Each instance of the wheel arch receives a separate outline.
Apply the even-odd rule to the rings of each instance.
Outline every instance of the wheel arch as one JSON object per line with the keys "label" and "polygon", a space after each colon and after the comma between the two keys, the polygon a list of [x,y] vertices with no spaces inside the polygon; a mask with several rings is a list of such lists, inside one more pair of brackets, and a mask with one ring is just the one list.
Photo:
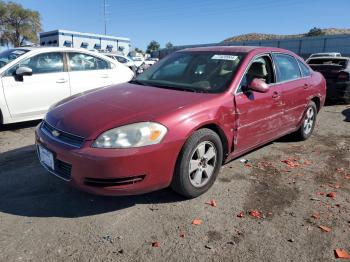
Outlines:
{"label": "wheel arch", "polygon": [[317,112],[319,112],[321,107],[321,101],[319,97],[318,96],[314,96],[316,97],[311,98],[311,102],[312,101],[316,104]]}
{"label": "wheel arch", "polygon": [[211,130],[218,134],[219,137],[222,143],[223,149],[223,162],[225,161],[229,153],[228,139],[227,138],[223,130],[222,130],[220,126],[215,123],[207,123],[198,127],[193,131],[195,131],[206,128]]}
{"label": "wheel arch", "polygon": [[3,116],[1,108],[0,109],[0,125],[4,125],[2,124],[4,123]]}

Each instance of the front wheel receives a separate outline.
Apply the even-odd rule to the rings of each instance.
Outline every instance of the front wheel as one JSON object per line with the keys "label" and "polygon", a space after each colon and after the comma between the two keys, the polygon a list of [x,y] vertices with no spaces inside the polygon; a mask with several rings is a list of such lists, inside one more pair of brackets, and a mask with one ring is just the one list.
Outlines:
{"label": "front wheel", "polygon": [[171,186],[173,190],[182,195],[189,198],[194,198],[206,192],[212,185],[215,181],[221,167],[223,156],[223,149],[220,137],[213,131],[209,129],[200,129],[191,135],[191,136],[186,142],[178,158]]}
{"label": "front wheel", "polygon": [[312,101],[311,101],[306,109],[305,113],[304,114],[304,118],[301,126],[295,133],[296,137],[300,140],[304,140],[308,139],[311,135],[314,129],[316,123],[317,109],[316,104]]}

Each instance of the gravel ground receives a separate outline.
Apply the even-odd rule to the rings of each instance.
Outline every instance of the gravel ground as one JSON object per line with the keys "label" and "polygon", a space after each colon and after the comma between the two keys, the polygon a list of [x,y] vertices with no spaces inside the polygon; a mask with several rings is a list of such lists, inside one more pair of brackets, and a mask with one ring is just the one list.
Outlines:
{"label": "gravel ground", "polygon": [[[120,197],[100,197],[80,192],[49,174],[38,163],[33,144],[34,138],[33,133],[36,122],[5,126],[0,132],[0,261],[331,261],[336,260],[334,250],[340,248],[350,252],[350,107],[342,105],[324,107],[319,116],[314,135],[306,142],[296,142],[287,137],[269,144],[244,156],[249,162],[245,165],[238,159],[225,165],[211,190],[197,199],[185,200],[168,189],[140,196]],[[199,226],[191,224],[194,219],[199,219],[203,222]],[[216,208],[205,203],[215,199]],[[330,232],[321,231],[320,225],[328,227]],[[248,213],[255,210],[259,219]],[[159,247],[152,247],[153,242],[159,242]]]}

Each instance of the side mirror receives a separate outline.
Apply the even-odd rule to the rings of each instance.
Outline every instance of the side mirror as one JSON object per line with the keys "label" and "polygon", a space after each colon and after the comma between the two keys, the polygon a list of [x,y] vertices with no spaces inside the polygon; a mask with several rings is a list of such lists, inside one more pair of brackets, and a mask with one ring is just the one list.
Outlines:
{"label": "side mirror", "polygon": [[263,80],[256,78],[255,77],[249,85],[248,88],[252,90],[257,92],[264,93],[268,92],[269,87],[268,86]]}
{"label": "side mirror", "polygon": [[15,73],[16,73],[17,76],[22,76],[20,77],[27,76],[31,76],[32,74],[32,69],[28,67],[23,67],[25,66],[17,68]]}

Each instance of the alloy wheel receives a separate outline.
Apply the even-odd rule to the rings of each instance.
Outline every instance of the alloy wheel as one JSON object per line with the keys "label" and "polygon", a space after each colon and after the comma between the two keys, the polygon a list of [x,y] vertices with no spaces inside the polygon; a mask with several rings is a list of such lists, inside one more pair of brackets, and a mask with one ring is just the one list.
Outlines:
{"label": "alloy wheel", "polygon": [[189,175],[190,183],[195,187],[202,187],[206,185],[210,179],[214,172],[215,167],[217,159],[217,152],[216,148],[213,143],[208,141],[204,141],[199,144],[195,149],[190,159],[189,168]]}

